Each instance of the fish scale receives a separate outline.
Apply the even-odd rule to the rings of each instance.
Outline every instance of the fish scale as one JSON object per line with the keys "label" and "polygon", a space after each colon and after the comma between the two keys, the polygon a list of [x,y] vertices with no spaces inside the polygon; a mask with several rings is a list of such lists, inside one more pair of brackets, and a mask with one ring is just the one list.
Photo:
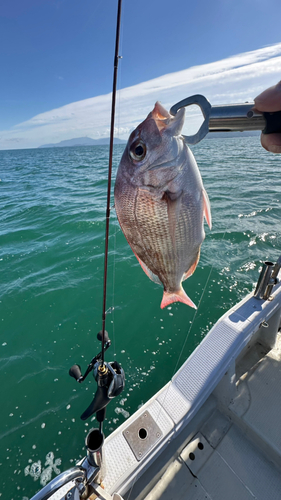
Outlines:
{"label": "fish scale", "polygon": [[181,301],[191,306],[196,307],[183,290],[181,283],[194,272],[200,255],[200,247],[204,239],[203,217],[204,213],[210,226],[211,220],[209,203],[195,159],[180,135],[183,124],[184,110],[181,110],[174,118],[160,104],[156,103],[155,108],[130,136],[119,166],[115,186],[115,208],[122,231],[145,272],[152,281],[164,284],[164,293],[161,305],[162,308],[175,301]]}
{"label": "fish scale", "polygon": [[139,233],[143,246],[138,255],[142,261],[146,264],[153,273],[157,275],[162,283],[167,281],[166,275],[169,275],[174,267],[177,256],[170,237],[168,229],[168,221],[166,203],[162,201],[153,201],[149,195],[145,195],[145,193],[140,193],[137,198],[136,209],[136,219],[141,230]]}

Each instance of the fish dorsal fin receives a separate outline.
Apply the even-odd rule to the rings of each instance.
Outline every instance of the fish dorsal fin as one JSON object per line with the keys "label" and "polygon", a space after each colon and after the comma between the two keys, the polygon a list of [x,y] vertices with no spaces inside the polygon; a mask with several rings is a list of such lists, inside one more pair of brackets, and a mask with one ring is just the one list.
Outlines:
{"label": "fish dorsal fin", "polygon": [[169,226],[169,230],[174,246],[175,244],[175,235],[176,225],[178,221],[181,207],[181,199],[183,191],[181,190],[176,192],[172,192],[167,189],[162,196],[162,200],[166,201],[167,205],[167,209]]}
{"label": "fish dorsal fin", "polygon": [[212,224],[211,211],[209,198],[207,193],[205,189],[203,187],[202,191],[203,195],[203,205],[204,215],[210,229],[212,228]]}

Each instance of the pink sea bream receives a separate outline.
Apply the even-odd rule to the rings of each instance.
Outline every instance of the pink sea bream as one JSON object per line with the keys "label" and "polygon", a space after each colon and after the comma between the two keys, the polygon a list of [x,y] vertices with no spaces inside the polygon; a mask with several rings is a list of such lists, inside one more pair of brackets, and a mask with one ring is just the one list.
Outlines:
{"label": "pink sea bream", "polygon": [[116,212],[122,231],[144,271],[152,281],[163,285],[164,291],[161,308],[178,301],[195,308],[195,303],[186,295],[181,283],[192,275],[196,268],[200,254],[200,248],[205,236],[204,227],[204,215],[211,229],[211,216],[209,198],[203,186],[201,175],[194,157],[181,135],[186,110],[180,109],[174,117],[157,101],[153,110],[141,124],[131,133],[118,169],[114,191]]}

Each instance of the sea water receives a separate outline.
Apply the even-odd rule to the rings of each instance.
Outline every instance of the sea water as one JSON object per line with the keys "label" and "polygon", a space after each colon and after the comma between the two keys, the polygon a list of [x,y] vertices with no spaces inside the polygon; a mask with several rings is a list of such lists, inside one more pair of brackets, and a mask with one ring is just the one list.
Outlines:
{"label": "sea water", "polygon": [[[94,418],[84,422],[79,419],[92,400],[96,385],[92,373],[81,385],[68,375],[68,369],[77,362],[85,373],[88,363],[102,348],[96,337],[101,328],[103,283],[105,216],[107,188],[108,146],[89,147],[0,151],[0,323],[0,371],[1,375],[0,394],[1,407],[0,418],[0,497],[11,500],[28,500],[57,473],[72,466],[85,455],[84,441],[89,429],[98,425]],[[106,328],[112,343],[105,360],[120,362],[126,374],[126,385],[122,394],[111,402],[107,409],[104,431],[106,436],[123,422],[169,380],[222,314],[253,289],[263,260],[275,260],[280,256],[281,186],[281,157],[268,153],[261,148],[258,136],[249,138],[207,139],[193,148],[211,204],[213,223],[212,231],[205,225],[206,234],[197,271],[184,284],[185,291],[198,306],[197,312],[183,304],[174,304],[161,311],[162,288],[150,281],[143,272],[119,228],[114,209],[111,210]],[[113,179],[124,148],[119,145],[114,148]]]}

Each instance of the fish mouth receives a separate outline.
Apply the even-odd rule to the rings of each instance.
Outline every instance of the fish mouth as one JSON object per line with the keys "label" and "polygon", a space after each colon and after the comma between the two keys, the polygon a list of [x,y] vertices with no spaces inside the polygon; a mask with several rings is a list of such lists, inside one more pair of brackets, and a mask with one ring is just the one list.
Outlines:
{"label": "fish mouth", "polygon": [[185,109],[183,108],[180,109],[175,116],[171,115],[162,105],[158,100],[155,104],[154,108],[151,113],[152,118],[153,118],[158,129],[160,133],[164,130],[168,132],[171,135],[176,136],[180,135],[184,124],[185,114]]}
{"label": "fish mouth", "polygon": [[152,116],[155,121],[156,122],[160,121],[161,123],[164,120],[172,118],[172,116],[162,105],[158,100],[155,104],[154,108],[152,111]]}

